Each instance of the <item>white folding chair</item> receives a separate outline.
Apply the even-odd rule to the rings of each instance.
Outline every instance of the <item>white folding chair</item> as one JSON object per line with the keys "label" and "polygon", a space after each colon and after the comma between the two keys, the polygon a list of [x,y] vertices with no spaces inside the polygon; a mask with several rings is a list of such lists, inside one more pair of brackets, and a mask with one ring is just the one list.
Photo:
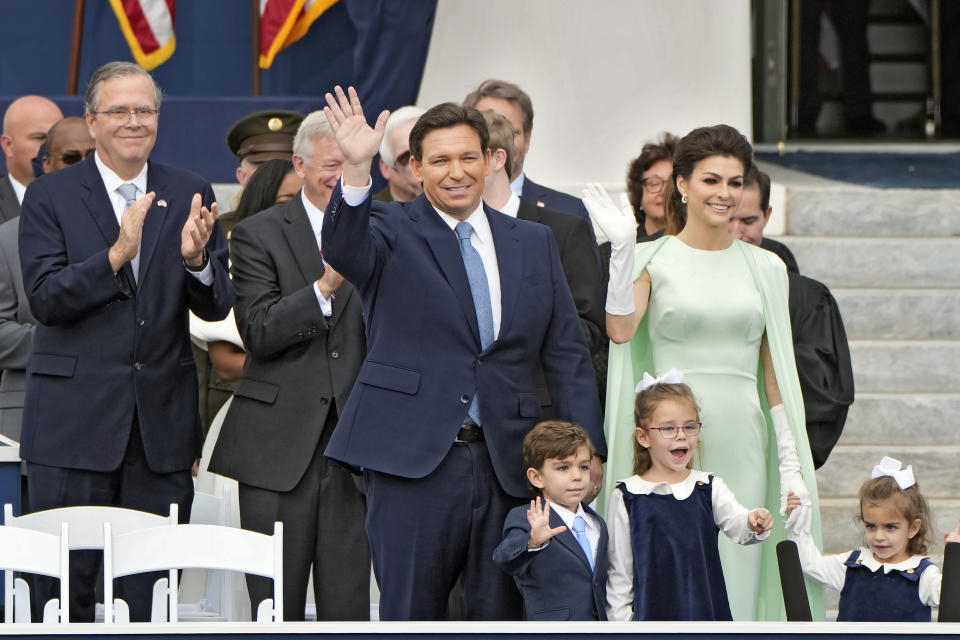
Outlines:
{"label": "white folding chair", "polygon": [[48,601],[44,607],[43,618],[44,623],[69,623],[69,570],[68,525],[62,522],[56,534],[0,525],[0,569],[4,569],[4,623],[31,622],[29,589],[26,582],[20,578],[14,579],[13,573],[17,571],[57,578],[60,582],[60,598]]}
{"label": "white folding chair", "polygon": [[121,534],[112,532],[109,523],[104,525],[104,574],[105,622],[126,622],[122,609],[114,605],[123,601],[113,599],[113,578],[140,573],[167,570],[169,574],[166,581],[160,580],[155,587],[152,618],[153,622],[178,621],[178,569],[200,568],[242,572],[272,578],[274,582],[274,597],[260,602],[257,612],[257,621],[283,621],[282,534],[282,523],[276,522],[272,536],[236,528],[210,525],[184,525],[148,529]]}
{"label": "white folding chair", "polygon": [[152,527],[176,525],[178,521],[178,505],[171,502],[169,517],[135,510],[117,507],[87,506],[63,507],[14,516],[11,503],[4,504],[4,525],[54,534],[59,534],[61,523],[67,522],[70,526],[69,550],[100,550],[104,548],[103,523],[112,523],[114,532],[125,532]]}
{"label": "white folding chair", "polygon": [[[244,575],[237,572],[201,569],[186,569],[181,573],[178,613],[179,621],[235,621],[250,620],[251,616],[248,592]],[[191,513],[190,523],[235,527],[240,528],[236,502],[236,494],[229,483],[217,484],[213,494],[196,490]]]}
{"label": "white folding chair", "polygon": [[[69,550],[104,550],[105,542],[103,525],[111,522],[114,531],[122,533],[152,527],[166,527],[178,524],[178,505],[171,502],[169,516],[163,516],[136,510],[116,507],[90,506],[63,507],[14,516],[11,503],[4,504],[4,523],[8,526],[58,535],[62,522],[70,525]],[[97,618],[100,618],[101,605],[97,604]]]}

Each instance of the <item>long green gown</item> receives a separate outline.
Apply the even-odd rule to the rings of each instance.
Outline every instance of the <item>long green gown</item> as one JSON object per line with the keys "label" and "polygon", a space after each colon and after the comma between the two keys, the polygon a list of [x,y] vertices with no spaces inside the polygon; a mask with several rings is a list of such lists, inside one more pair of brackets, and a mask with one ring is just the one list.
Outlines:
{"label": "long green gown", "polygon": [[[601,508],[603,513],[614,482],[632,475],[634,386],[645,370],[659,376],[671,368],[680,369],[699,402],[702,423],[702,458],[695,465],[722,478],[746,508],[764,506],[778,518],[771,538],[759,545],[743,547],[720,536],[720,553],[734,620],[784,620],[775,549],[777,542],[785,538],[780,508],[779,464],[774,433],[763,388],[760,343],[766,330],[780,390],[800,456],[803,476],[813,500],[815,538],[819,541],[819,510],[813,465],[806,434],[802,400],[794,361],[788,311],[788,288],[785,266],[774,254],[737,240],[725,250],[708,251],[693,248],[672,235],[656,241],[637,245],[635,279],[646,268],[653,282],[647,312],[630,344],[611,345],[605,430],[609,450]],[[823,618],[823,591],[817,584],[807,583],[815,619]]]}

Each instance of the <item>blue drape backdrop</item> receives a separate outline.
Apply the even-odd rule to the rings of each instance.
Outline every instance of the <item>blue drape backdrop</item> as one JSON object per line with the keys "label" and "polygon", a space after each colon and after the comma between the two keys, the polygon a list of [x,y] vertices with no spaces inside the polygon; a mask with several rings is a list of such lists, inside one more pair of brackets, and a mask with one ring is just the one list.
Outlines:
{"label": "blue drape backdrop", "polygon": [[[152,72],[166,95],[161,115],[159,137],[152,158],[193,170],[214,182],[233,182],[236,160],[225,147],[228,128],[242,115],[262,108],[290,108],[305,113],[321,106],[323,94],[337,84],[357,86],[371,120],[381,110],[414,103],[418,93],[434,19],[436,0],[339,0],[320,16],[302,39],[277,55],[271,68],[261,71],[261,97],[251,97],[251,9],[249,0],[179,0],[176,7],[176,50],[172,58]],[[33,93],[49,96],[61,105],[65,115],[82,115],[82,95],[93,71],[106,61],[133,59],[108,2],[95,0],[86,3],[78,92],[81,98],[66,98],[74,0],[4,1],[0,6],[0,112],[17,96]],[[5,172],[5,162],[0,157],[0,172]]]}

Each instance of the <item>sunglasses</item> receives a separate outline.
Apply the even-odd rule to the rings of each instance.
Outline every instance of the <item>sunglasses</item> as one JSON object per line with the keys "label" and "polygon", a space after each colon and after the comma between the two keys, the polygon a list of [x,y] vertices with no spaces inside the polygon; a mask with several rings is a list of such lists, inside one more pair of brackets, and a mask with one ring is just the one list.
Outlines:
{"label": "sunglasses", "polygon": [[73,165],[83,160],[96,150],[92,148],[85,151],[71,150],[64,152],[60,157],[61,162],[65,165]]}

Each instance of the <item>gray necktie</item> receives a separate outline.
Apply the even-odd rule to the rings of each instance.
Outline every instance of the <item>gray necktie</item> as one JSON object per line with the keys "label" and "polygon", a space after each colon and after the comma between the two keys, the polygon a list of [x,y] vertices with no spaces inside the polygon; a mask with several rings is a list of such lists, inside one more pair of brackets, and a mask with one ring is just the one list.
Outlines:
{"label": "gray necktie", "polygon": [[[482,260],[478,252],[472,245],[470,238],[474,231],[473,227],[466,221],[457,224],[455,230],[459,239],[461,252],[466,270],[477,317],[482,349],[486,349],[494,340],[494,330],[492,309],[489,286]],[[477,397],[474,396],[467,414],[478,424],[481,424],[477,406]]]}
{"label": "gray necktie", "polygon": [[[137,187],[132,183],[124,183],[118,187],[116,191],[125,199],[124,212],[129,209],[132,204],[137,200]],[[135,277],[138,281],[138,273],[140,252],[139,247],[137,253],[130,262]]]}

